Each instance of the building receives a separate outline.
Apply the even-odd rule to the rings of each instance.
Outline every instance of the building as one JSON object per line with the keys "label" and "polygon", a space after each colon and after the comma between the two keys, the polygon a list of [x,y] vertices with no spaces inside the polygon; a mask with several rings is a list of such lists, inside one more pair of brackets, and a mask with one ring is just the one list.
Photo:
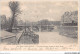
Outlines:
{"label": "building", "polygon": [[78,24],[78,11],[68,12],[69,11],[65,12],[62,16],[62,17],[61,21],[62,25],[67,26],[77,26]]}

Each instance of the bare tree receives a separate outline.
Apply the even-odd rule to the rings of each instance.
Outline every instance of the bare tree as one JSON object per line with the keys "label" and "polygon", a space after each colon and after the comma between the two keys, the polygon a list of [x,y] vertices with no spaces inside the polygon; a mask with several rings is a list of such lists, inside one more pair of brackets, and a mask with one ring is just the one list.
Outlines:
{"label": "bare tree", "polygon": [[14,20],[15,21],[18,14],[21,13],[19,7],[19,2],[17,1],[10,1],[9,4],[9,6],[11,10],[12,15],[11,20],[11,24],[8,31],[11,32],[12,32],[12,28],[14,24]]}

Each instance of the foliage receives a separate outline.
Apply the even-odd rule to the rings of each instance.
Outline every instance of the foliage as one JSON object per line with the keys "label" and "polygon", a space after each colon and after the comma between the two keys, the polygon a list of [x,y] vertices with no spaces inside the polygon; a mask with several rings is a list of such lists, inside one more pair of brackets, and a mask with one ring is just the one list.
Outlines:
{"label": "foliage", "polygon": [[11,23],[8,31],[11,32],[12,32],[12,29],[16,24],[13,23],[17,21],[16,17],[19,16],[17,15],[21,13],[19,7],[19,2],[15,1],[10,1],[9,4],[9,6],[11,10],[12,15],[11,19]]}

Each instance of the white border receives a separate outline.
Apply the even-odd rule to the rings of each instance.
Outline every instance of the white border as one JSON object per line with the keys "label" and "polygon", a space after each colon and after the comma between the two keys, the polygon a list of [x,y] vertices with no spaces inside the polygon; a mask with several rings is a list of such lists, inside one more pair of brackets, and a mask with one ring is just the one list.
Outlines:
{"label": "white border", "polygon": [[[0,51],[0,54],[3,53],[7,54],[7,53],[14,54],[14,53],[16,54],[19,53],[19,54],[30,54],[30,53],[33,54],[34,53],[34,54],[42,54],[45,53],[45,54],[64,54],[65,52],[79,52],[80,53],[79,51],[80,51],[80,46],[79,46],[79,51]],[[78,4],[79,5],[79,24],[78,25],[80,26],[80,0],[78,0],[79,3]],[[79,27],[79,38],[80,38],[80,27]],[[67,1],[76,1],[76,0],[67,0]],[[79,45],[80,45],[80,39],[79,39]],[[60,1],[60,0],[56,0],[56,1]],[[0,0],[1,2],[2,0]],[[4,0],[3,1],[4,1]],[[7,1],[7,0],[6,0]],[[31,1],[31,0],[30,1]],[[45,0],[44,0],[45,1]],[[51,0],[52,1],[52,0]],[[55,0],[54,0],[55,1]]]}

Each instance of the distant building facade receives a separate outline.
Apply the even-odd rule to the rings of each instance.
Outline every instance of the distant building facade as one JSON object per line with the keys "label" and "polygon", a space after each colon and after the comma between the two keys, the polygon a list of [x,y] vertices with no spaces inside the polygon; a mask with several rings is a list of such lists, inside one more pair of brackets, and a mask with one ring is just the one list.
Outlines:
{"label": "distant building facade", "polygon": [[62,17],[61,21],[62,25],[69,26],[77,26],[78,22],[78,11],[75,11],[71,12],[65,12],[62,16]]}

